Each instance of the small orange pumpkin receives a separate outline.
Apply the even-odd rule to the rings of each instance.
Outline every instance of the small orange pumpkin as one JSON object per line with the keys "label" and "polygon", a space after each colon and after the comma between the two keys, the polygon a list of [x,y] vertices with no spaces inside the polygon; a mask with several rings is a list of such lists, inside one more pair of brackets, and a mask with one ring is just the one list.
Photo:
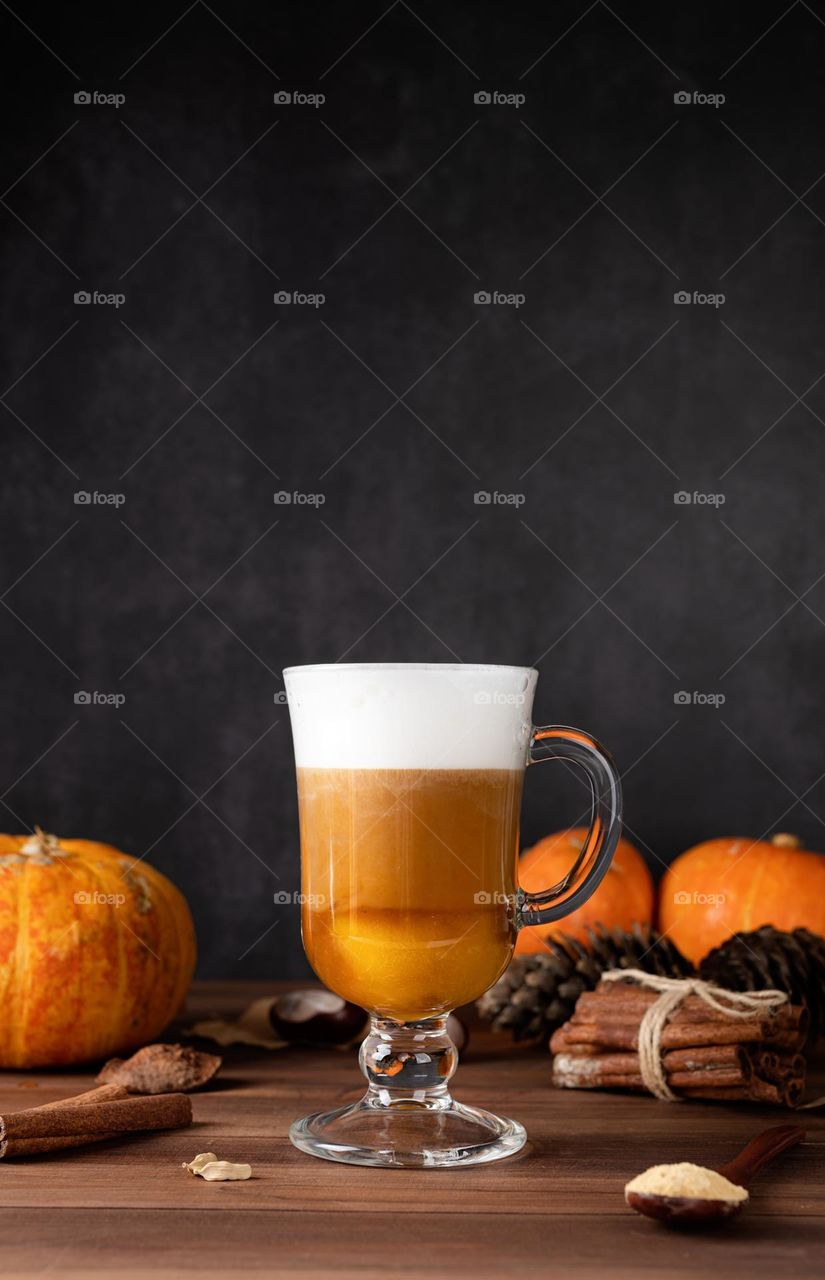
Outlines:
{"label": "small orange pumpkin", "polygon": [[[635,924],[651,923],[654,900],[654,889],[652,877],[641,854],[630,842],[622,838],[618,843],[612,863],[598,888],[588,901],[570,915],[553,924],[524,927],[518,934],[516,955],[546,951],[545,940],[563,933],[586,942],[588,928],[598,923],[627,930]],[[519,881],[527,891],[539,891],[560,881],[574,864],[588,835],[588,828],[579,827],[550,834],[522,854],[519,864]]]}
{"label": "small orange pumpkin", "polygon": [[0,987],[3,1015],[0,1019],[0,1067],[49,1067],[98,1059],[129,1052],[157,1036],[179,1009],[191,980],[195,959],[195,931],[185,899],[167,878],[144,862],[129,857],[112,846],[84,840],[61,840],[38,831],[33,837],[0,835]]}
{"label": "small orange pumpkin", "polygon": [[797,837],[780,833],[768,841],[756,841],[747,837],[711,839],[687,850],[672,863],[661,882],[659,894],[659,927],[694,964],[734,933],[751,931],[767,923],[785,931],[801,926],[825,936],[825,856],[801,849]]}

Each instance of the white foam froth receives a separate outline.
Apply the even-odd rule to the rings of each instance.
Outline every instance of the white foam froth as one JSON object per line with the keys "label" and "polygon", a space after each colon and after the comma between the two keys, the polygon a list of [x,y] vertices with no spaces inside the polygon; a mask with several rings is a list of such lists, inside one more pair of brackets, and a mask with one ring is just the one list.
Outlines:
{"label": "white foam froth", "polygon": [[284,674],[297,766],[318,768],[453,769],[520,769],[526,764],[537,672],[529,668],[436,664],[344,664],[287,668]]}

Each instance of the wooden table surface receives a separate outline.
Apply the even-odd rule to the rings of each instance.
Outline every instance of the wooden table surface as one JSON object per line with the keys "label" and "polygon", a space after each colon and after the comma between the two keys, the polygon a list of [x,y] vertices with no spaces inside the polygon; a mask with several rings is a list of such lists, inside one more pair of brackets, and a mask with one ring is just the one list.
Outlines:
{"label": "wooden table surface", "polygon": [[[389,1171],[341,1166],[302,1155],[290,1145],[286,1130],[294,1117],[354,1099],[363,1090],[354,1052],[229,1050],[215,1089],[193,1096],[195,1124],[190,1130],[140,1136],[72,1152],[0,1163],[0,1214],[4,1276],[119,1277],[290,1275],[325,1277],[560,1275],[591,1278],[614,1277],[821,1277],[825,1266],[825,1113],[803,1112],[809,1141],[784,1155],[754,1188],[751,1204],[738,1219],[706,1233],[677,1232],[637,1217],[623,1204],[624,1181],[654,1162],[688,1160],[713,1166],[723,1163],[754,1133],[789,1116],[766,1107],[666,1103],[623,1095],[553,1090],[548,1055],[475,1029],[455,1079],[457,1097],[515,1117],[526,1125],[530,1142],[522,1153],[496,1165],[452,1171]],[[92,1082],[91,1072],[5,1073],[0,1077],[2,1113],[77,1093]],[[253,997],[274,991],[275,985],[212,983],[195,986],[186,1012],[190,1018],[236,1013]],[[210,1184],[189,1175],[180,1164],[206,1150],[254,1166],[251,1182]]]}

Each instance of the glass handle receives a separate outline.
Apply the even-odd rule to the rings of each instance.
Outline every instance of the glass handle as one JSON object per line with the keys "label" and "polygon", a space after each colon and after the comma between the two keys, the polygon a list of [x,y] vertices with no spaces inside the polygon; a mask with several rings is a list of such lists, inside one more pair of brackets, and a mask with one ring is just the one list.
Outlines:
{"label": "glass handle", "polygon": [[588,835],[574,864],[559,883],[537,892],[519,891],[518,927],[550,923],[570,914],[586,902],[597,888],[609,867],[621,833],[622,803],[620,778],[611,758],[595,739],[583,731],[565,726],[548,726],[533,729],[529,749],[529,764],[558,759],[567,760],[582,767],[589,779],[592,799],[591,823]]}

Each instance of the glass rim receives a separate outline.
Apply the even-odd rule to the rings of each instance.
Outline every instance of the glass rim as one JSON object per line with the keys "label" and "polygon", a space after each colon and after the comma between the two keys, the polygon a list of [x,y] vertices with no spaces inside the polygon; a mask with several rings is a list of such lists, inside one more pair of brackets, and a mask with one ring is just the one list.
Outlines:
{"label": "glass rim", "polygon": [[479,673],[502,672],[530,674],[538,674],[537,668],[503,664],[449,663],[377,662],[301,664],[288,667],[283,669],[284,676],[299,672],[350,671],[398,671],[470,672]]}

